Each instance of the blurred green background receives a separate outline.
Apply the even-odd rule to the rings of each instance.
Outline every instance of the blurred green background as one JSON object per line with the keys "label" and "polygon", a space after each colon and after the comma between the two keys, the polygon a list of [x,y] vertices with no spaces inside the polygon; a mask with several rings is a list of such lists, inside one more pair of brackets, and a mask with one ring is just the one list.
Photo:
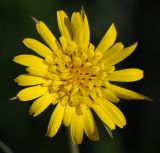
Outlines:
{"label": "blurred green background", "polygon": [[[119,65],[120,68],[127,67],[138,67],[144,70],[145,74],[144,79],[138,82],[127,84],[127,87],[144,94],[154,99],[154,102],[140,101],[127,101],[121,100],[118,106],[125,114],[127,121],[127,126],[123,129],[117,129],[113,132],[114,138],[112,141],[99,121],[98,123],[100,134],[100,142],[91,142],[85,136],[83,142],[80,146],[81,153],[153,153],[160,153],[160,143],[159,139],[160,135],[160,108],[159,97],[160,99],[159,88],[160,84],[159,80],[160,76],[159,69],[159,54],[160,50],[159,46],[160,40],[160,14],[158,1],[154,0],[151,1],[135,0],[53,0],[0,0],[0,67],[1,65],[0,77],[0,139],[10,147],[14,153],[59,153],[64,152],[69,153],[68,141],[66,132],[66,128],[62,125],[57,135],[52,139],[46,137],[45,135],[50,116],[53,109],[52,107],[36,118],[34,118],[28,115],[28,110],[31,102],[22,103],[17,100],[13,101],[9,101],[9,98],[13,97],[21,88],[16,85],[13,80],[16,76],[24,72],[24,67],[23,67],[12,62],[12,59],[16,54],[33,53],[22,44],[23,37],[32,37],[41,40],[36,31],[35,24],[31,18],[33,16],[45,22],[57,37],[59,35],[56,18],[56,11],[62,9],[66,11],[70,16],[73,11],[78,11],[83,4],[89,20],[91,29],[91,41],[95,44],[99,44],[98,43],[105,32],[112,22],[115,22],[118,32],[118,37],[117,41],[122,41],[126,46],[138,40],[139,45],[135,52],[127,59]],[[4,153],[3,152],[0,148],[0,153]]]}

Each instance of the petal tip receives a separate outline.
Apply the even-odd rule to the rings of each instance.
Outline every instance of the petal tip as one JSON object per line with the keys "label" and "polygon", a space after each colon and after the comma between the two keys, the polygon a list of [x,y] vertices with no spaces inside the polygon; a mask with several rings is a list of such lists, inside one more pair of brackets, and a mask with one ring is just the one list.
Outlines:
{"label": "petal tip", "polygon": [[30,38],[25,38],[22,40],[23,44],[25,44],[26,45],[29,39]]}
{"label": "petal tip", "polygon": [[112,22],[111,27],[115,28],[115,24],[116,23]]}
{"label": "petal tip", "polygon": [[19,101],[23,101],[23,100],[19,94],[19,92],[16,96]]}
{"label": "petal tip", "polygon": [[17,78],[15,78],[14,81],[16,84],[18,82]]}
{"label": "petal tip", "polygon": [[111,28],[115,31],[116,35],[117,33],[116,26],[114,22],[113,22],[110,27]]}
{"label": "petal tip", "polygon": [[133,46],[136,48],[138,45],[138,41],[137,41],[133,43]]}
{"label": "petal tip", "polygon": [[144,100],[151,101],[153,102],[155,100],[146,96],[144,96]]}
{"label": "petal tip", "polygon": [[28,114],[31,115],[33,115],[34,111],[33,113],[33,109],[32,111],[30,107]]}
{"label": "petal tip", "polygon": [[16,56],[11,60],[16,63],[19,63],[17,62],[19,54],[18,56]]}
{"label": "petal tip", "polygon": [[[35,112],[33,115],[33,117],[38,117],[36,116],[40,115]],[[31,113],[31,115],[32,115],[32,114]]]}

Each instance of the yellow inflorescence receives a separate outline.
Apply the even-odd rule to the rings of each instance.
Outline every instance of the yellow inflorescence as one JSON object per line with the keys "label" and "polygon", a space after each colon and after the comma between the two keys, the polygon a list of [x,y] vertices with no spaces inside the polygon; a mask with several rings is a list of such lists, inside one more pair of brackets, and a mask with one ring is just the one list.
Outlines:
{"label": "yellow inflorescence", "polygon": [[119,98],[128,99],[146,99],[146,97],[142,95],[124,88],[111,84],[110,81],[127,82],[140,80],[143,76],[143,71],[135,68],[131,68],[120,70],[115,70],[115,65],[127,57],[133,52],[137,45],[137,43],[135,43],[130,46],[125,48],[121,42],[114,43],[117,35],[116,29],[114,24],[112,24],[96,48],[90,41],[90,31],[87,17],[83,9],[81,12],[76,12],[72,13],[71,22],[64,11],[58,11],[57,16],[58,24],[61,35],[58,41],[44,23],[35,19],[37,30],[47,45],[47,46],[36,40],[31,38],[24,39],[23,42],[26,46],[38,54],[40,57],[25,54],[16,56],[13,61],[27,67],[26,70],[29,73],[18,76],[15,80],[20,86],[31,86],[22,90],[17,94],[17,98],[21,101],[27,101],[36,99],[30,108],[29,113],[35,117],[41,113],[51,104],[56,105],[55,109],[53,112],[48,126],[47,135],[53,137],[57,132],[62,122],[66,127],[70,126],[71,135],[74,143],[79,144],[82,142],[83,136],[83,130],[89,138],[94,141],[99,140],[98,130],[90,109],[94,110],[98,116],[109,130],[114,130],[116,125],[122,129],[126,124],[125,118],[120,110],[113,104],[118,102]]}

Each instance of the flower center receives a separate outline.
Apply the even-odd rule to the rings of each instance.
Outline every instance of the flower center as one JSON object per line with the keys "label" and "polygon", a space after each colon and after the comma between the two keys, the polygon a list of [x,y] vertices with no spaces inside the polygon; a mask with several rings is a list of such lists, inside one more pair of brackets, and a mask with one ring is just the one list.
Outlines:
{"label": "flower center", "polygon": [[71,69],[72,81],[75,82],[80,85],[85,84],[83,83],[89,80],[91,80],[91,78],[90,74],[87,70],[83,69],[83,66],[80,67],[76,68],[72,67],[74,68]]}
{"label": "flower center", "polygon": [[106,88],[107,86],[107,78],[106,80],[107,75],[106,71],[104,69],[104,64],[102,58],[102,54],[99,52],[94,52],[94,48],[90,46],[89,47],[89,48],[80,52],[79,50],[78,52],[71,50],[66,53],[65,53],[60,57],[56,57],[52,60],[52,64],[49,65],[48,73],[46,77],[48,80],[48,88],[51,94],[52,93],[56,93],[58,98],[61,99],[67,96],[69,100],[67,101],[72,105],[76,105],[84,102],[84,97],[89,97],[94,100],[95,96],[99,96],[101,93],[101,88]]}

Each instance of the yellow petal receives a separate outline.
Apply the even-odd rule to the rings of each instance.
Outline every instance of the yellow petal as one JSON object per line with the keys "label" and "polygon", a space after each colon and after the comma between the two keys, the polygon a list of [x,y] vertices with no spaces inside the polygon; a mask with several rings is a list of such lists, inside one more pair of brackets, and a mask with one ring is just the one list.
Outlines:
{"label": "yellow petal", "polygon": [[131,100],[135,99],[144,100],[144,99],[149,100],[149,98],[143,95],[138,93],[124,88],[111,84],[110,83],[109,89],[113,91],[118,97],[124,99]]}
{"label": "yellow petal", "polygon": [[53,52],[51,50],[40,42],[34,39],[30,38],[25,38],[23,41],[24,44],[29,48],[34,51],[41,56],[45,58],[49,56],[51,56],[52,58]]}
{"label": "yellow petal", "polygon": [[74,67],[78,67],[82,65],[82,60],[78,57],[73,57],[73,65]]}
{"label": "yellow petal", "polygon": [[40,67],[31,66],[27,68],[26,67],[26,71],[30,73],[32,75],[36,76],[45,77],[47,73],[48,72],[46,68]]}
{"label": "yellow petal", "polygon": [[138,81],[139,80],[143,78],[143,71],[139,69],[131,68],[127,69],[126,69],[115,71],[108,76],[108,80],[111,81],[126,82]]}
{"label": "yellow petal", "polygon": [[17,98],[21,101],[27,101],[35,99],[45,94],[48,90],[48,88],[47,87],[43,87],[39,85],[37,86],[29,87],[22,90],[17,94]]}
{"label": "yellow petal", "polygon": [[100,67],[98,66],[93,66],[89,69],[90,73],[95,74],[96,74],[100,71]]}
{"label": "yellow petal", "polygon": [[88,53],[83,52],[81,56],[81,59],[83,63],[87,63],[86,62],[88,56]]}
{"label": "yellow petal", "polygon": [[92,64],[95,65],[98,63],[103,56],[104,55],[100,52],[96,52],[92,61]]}
{"label": "yellow petal", "polygon": [[58,25],[61,35],[64,36],[67,42],[71,41],[72,39],[71,24],[69,19],[65,12],[62,10],[58,11],[57,12],[57,17]]}
{"label": "yellow petal", "polygon": [[92,134],[94,130],[94,126],[93,117],[91,112],[89,108],[87,107],[86,106],[83,110],[83,117],[84,129],[86,133],[90,135],[91,134]]}
{"label": "yellow petal", "polygon": [[83,67],[84,69],[88,69],[92,64],[89,62],[85,62],[87,63],[84,63]]}
{"label": "yellow petal", "polygon": [[91,112],[89,108],[87,107],[86,106],[83,110],[83,122],[84,130],[86,134],[90,139],[94,141],[98,141],[99,139],[98,128],[97,130],[96,124],[93,117]]}
{"label": "yellow petal", "polygon": [[[64,52],[67,48],[67,42],[64,36],[62,36],[58,39],[60,39],[60,42],[62,46]],[[64,55],[63,54],[63,56],[64,56]],[[66,54],[66,56],[67,56],[67,55]]]}
{"label": "yellow petal", "polygon": [[[87,94],[86,96],[84,92],[83,94],[84,96],[83,97],[83,101],[87,106],[92,107],[94,103],[93,102],[90,97],[89,98]],[[84,91],[85,93],[85,90]]]}
{"label": "yellow petal", "polygon": [[52,50],[57,56],[61,56],[62,52],[61,54],[61,47],[59,43],[58,42],[55,37],[49,29],[44,22],[40,21],[36,24],[36,27],[38,32],[44,40]]}
{"label": "yellow petal", "polygon": [[99,141],[99,134],[97,126],[95,120],[93,118],[94,124],[94,130],[92,135],[89,135],[89,138],[93,141]]}
{"label": "yellow petal", "polygon": [[71,135],[72,139],[75,144],[81,144],[83,137],[83,124],[82,115],[77,114],[77,113],[74,109],[71,122]]}
{"label": "yellow petal", "polygon": [[52,93],[53,100],[52,103],[54,105],[58,103],[59,101],[59,97],[57,93]]}
{"label": "yellow petal", "polygon": [[21,55],[15,56],[13,60],[15,62],[22,65],[27,66],[32,66],[30,65],[34,66],[38,66],[41,67],[41,66],[45,67],[45,64],[43,63],[43,59],[33,55],[27,55],[23,54]]}
{"label": "yellow petal", "polygon": [[[93,45],[89,45],[88,60],[88,62],[90,62],[91,63],[95,54],[94,46]],[[90,47],[91,46],[93,47]],[[90,48],[91,48],[91,49],[90,50]]]}
{"label": "yellow petal", "polygon": [[65,109],[63,119],[63,123],[65,126],[69,126],[71,123],[72,116],[74,108],[75,107],[73,107],[69,105],[67,105]]}
{"label": "yellow petal", "polygon": [[46,82],[46,80],[40,77],[33,76],[29,75],[22,75],[18,76],[15,80],[16,83],[17,81],[18,85],[25,86],[29,86],[41,84],[45,82]]}
{"label": "yellow petal", "polygon": [[58,131],[62,122],[64,112],[65,108],[65,106],[64,106],[59,103],[58,103],[56,107],[51,116],[50,121],[48,126],[47,135],[50,137],[54,137]]}
{"label": "yellow petal", "polygon": [[109,114],[105,114],[107,113],[102,109],[100,105],[95,105],[94,104],[93,109],[101,120],[112,130],[116,129],[115,128],[115,124],[108,115]]}
{"label": "yellow petal", "polygon": [[53,100],[53,98],[51,94],[47,93],[45,94],[33,102],[33,103],[30,108],[29,113],[31,116],[33,114],[34,117],[38,116],[38,115],[44,111],[51,103]]}
{"label": "yellow petal", "polygon": [[108,30],[100,42],[97,48],[96,47],[96,51],[106,52],[104,51],[106,51],[112,46],[116,39],[117,35],[116,29],[114,23],[113,23]]}
{"label": "yellow petal", "polygon": [[102,91],[106,99],[112,102],[119,102],[120,100],[115,94],[108,89],[103,89]]}
{"label": "yellow petal", "polygon": [[90,40],[90,30],[88,20],[85,12],[84,9],[81,9],[81,14],[83,21],[83,29],[84,33],[83,38],[83,42],[85,47],[88,47]]}
{"label": "yellow petal", "polygon": [[68,96],[64,96],[60,101],[61,105],[64,105],[64,107],[67,103],[69,99],[69,97]]}
{"label": "yellow petal", "polygon": [[121,128],[123,128],[126,124],[126,120],[122,112],[114,105],[110,102],[109,102],[106,100],[104,100],[102,106],[102,108],[105,112],[107,116],[109,116],[114,123]]}
{"label": "yellow petal", "polygon": [[138,44],[137,42],[135,43],[130,46],[123,49],[119,54],[115,54],[114,58],[111,58],[113,59],[108,62],[109,64],[110,65],[114,65],[120,62],[126,58],[134,51]]}
{"label": "yellow petal", "polygon": [[104,51],[103,60],[104,58],[105,62],[110,63],[110,61],[114,60],[114,59],[118,54],[119,56],[119,54],[122,50],[124,47],[122,43],[121,42],[117,42],[119,43],[114,44],[110,49],[105,52]]}
{"label": "yellow petal", "polygon": [[83,34],[84,36],[83,29],[83,23],[82,18],[79,12],[75,12],[72,14],[71,21],[73,28],[73,38],[75,41],[78,47],[82,47],[83,45]]}

